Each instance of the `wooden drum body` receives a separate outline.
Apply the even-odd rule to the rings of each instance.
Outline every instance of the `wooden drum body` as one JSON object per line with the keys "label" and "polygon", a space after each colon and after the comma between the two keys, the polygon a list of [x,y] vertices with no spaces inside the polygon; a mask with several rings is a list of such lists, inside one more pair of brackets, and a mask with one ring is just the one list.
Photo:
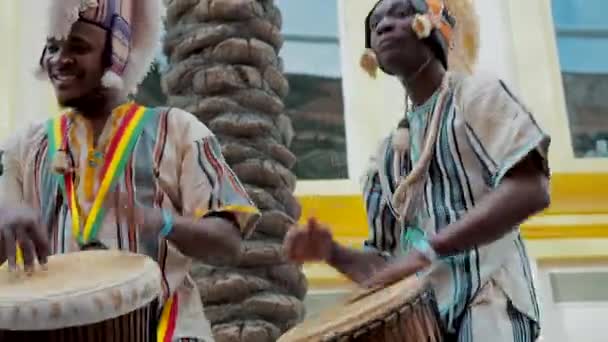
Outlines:
{"label": "wooden drum body", "polygon": [[423,284],[416,278],[412,277],[381,290],[363,292],[354,296],[341,305],[323,312],[317,317],[306,321],[295,327],[279,338],[279,342],[331,342],[345,341],[374,342],[438,342],[442,340],[439,324],[439,318],[435,296],[430,286]]}
{"label": "wooden drum body", "polygon": [[96,250],[59,255],[50,257],[47,271],[37,271],[31,276],[10,274],[4,267],[0,269],[0,341],[103,342],[146,342],[155,341],[156,300],[161,293],[161,273],[156,263],[151,259],[145,256],[117,251],[104,251]]}

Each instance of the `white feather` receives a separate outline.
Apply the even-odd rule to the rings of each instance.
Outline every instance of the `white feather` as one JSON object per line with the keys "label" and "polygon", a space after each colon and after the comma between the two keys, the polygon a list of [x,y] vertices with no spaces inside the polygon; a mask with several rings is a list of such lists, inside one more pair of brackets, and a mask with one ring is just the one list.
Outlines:
{"label": "white feather", "polygon": [[131,20],[132,38],[132,47],[123,76],[125,88],[129,93],[134,93],[139,85],[144,79],[149,72],[160,44],[162,29],[162,20],[163,6],[160,0],[133,0],[133,16]]}

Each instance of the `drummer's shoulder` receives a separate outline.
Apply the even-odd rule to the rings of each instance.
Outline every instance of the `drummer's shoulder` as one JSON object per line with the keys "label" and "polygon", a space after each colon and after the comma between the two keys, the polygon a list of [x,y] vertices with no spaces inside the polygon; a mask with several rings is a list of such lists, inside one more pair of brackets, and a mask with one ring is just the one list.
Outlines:
{"label": "drummer's shoulder", "polygon": [[11,134],[0,142],[0,147],[3,151],[10,150],[19,150],[33,146],[40,146],[40,144],[47,134],[47,130],[46,129],[48,120],[36,120],[14,130],[12,134]]}
{"label": "drummer's shoulder", "polygon": [[460,98],[461,101],[470,102],[481,97],[496,97],[502,95],[508,88],[507,82],[506,82],[496,74],[490,71],[480,70],[470,74],[462,73],[452,73],[451,78],[452,84],[455,90],[456,95]]}
{"label": "drummer's shoulder", "polygon": [[214,135],[213,134],[210,129],[192,113],[180,108],[174,107],[160,107],[156,109],[162,113],[167,113],[167,128],[181,138],[196,138],[195,140]]}

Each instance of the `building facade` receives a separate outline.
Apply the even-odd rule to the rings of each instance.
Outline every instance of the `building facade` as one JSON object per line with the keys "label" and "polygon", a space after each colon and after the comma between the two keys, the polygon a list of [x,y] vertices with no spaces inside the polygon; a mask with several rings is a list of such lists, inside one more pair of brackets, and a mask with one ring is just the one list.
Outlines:
{"label": "building facade", "polygon": [[[532,255],[543,302],[544,340],[549,341],[601,341],[608,333],[608,326],[601,324],[608,315],[608,295],[599,288],[608,281],[608,114],[608,23],[602,14],[608,13],[608,3],[604,0],[475,0],[481,23],[481,46],[479,68],[495,72],[519,94],[553,138],[550,159],[553,176],[551,209],[524,224],[523,232]],[[363,50],[364,18],[376,0],[276,0],[283,13],[285,45],[281,53],[292,89],[286,103],[296,131],[293,147],[300,161],[295,170],[299,178],[297,194],[304,207],[303,218],[314,214],[329,223],[340,241],[359,247],[367,234],[359,181],[366,164],[378,141],[392,129],[403,114],[404,107],[401,86],[389,77],[370,78],[359,68],[359,57]],[[42,10],[36,10],[37,0],[5,0],[0,3],[0,42],[6,48],[0,59],[0,138],[33,120],[42,119],[58,113],[49,85],[34,79],[33,73],[44,43]],[[310,265],[305,269],[311,284],[311,297],[343,288],[346,280],[322,265]]]}

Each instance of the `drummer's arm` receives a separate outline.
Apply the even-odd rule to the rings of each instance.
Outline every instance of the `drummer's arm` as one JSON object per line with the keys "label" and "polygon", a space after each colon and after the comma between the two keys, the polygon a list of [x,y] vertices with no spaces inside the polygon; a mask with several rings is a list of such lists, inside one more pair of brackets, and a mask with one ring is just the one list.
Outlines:
{"label": "drummer's arm", "polygon": [[183,216],[175,219],[174,229],[169,238],[184,254],[201,260],[225,263],[238,259],[242,240],[251,234],[260,215],[233,171],[222,154],[220,145],[216,137],[193,115],[177,109],[173,109],[174,119],[186,125],[185,131],[176,137],[183,145],[183,153],[180,171],[179,184]]}
{"label": "drummer's arm", "polygon": [[211,216],[196,220],[180,216],[174,218],[174,222],[172,231],[167,237],[184,255],[207,262],[211,260],[225,264],[235,262],[238,258],[242,239],[241,234],[235,222],[227,216]]}
{"label": "drummer's arm", "polygon": [[509,172],[497,188],[487,195],[477,206],[472,209],[460,220],[447,227],[429,240],[436,253],[442,256],[453,255],[494,241],[502,237],[530,216],[547,208],[550,202],[548,179],[547,175],[539,168],[536,153],[534,152],[509,171]]}
{"label": "drummer's arm", "polygon": [[461,106],[467,129],[467,135],[478,156],[479,164],[487,175],[488,186],[492,187],[491,191],[485,196],[457,222],[443,229],[431,242],[439,255],[450,255],[495,241],[511,231],[529,217],[547,208],[550,202],[548,153],[550,138],[535,121],[533,116],[520,102],[504,82],[489,76],[485,81],[475,82],[463,87],[473,87],[465,92],[478,95],[462,98]]}
{"label": "drummer's arm", "polygon": [[[14,222],[25,223],[31,222],[20,214],[31,214],[29,207],[25,206],[23,192],[22,170],[19,155],[21,155],[23,142],[22,144],[23,136],[31,132],[24,133],[20,132],[3,142],[3,146],[0,150],[0,266],[8,259],[6,241],[2,229],[11,226],[14,228],[19,225]],[[27,227],[31,229],[35,229],[40,227]],[[46,255],[41,256],[46,258]]]}
{"label": "drummer's arm", "polygon": [[328,264],[353,281],[358,283],[362,283],[371,277],[376,271],[380,269],[386,264],[386,260],[378,254],[373,252],[363,251],[345,247],[340,245],[334,241],[330,257],[327,261]]}

